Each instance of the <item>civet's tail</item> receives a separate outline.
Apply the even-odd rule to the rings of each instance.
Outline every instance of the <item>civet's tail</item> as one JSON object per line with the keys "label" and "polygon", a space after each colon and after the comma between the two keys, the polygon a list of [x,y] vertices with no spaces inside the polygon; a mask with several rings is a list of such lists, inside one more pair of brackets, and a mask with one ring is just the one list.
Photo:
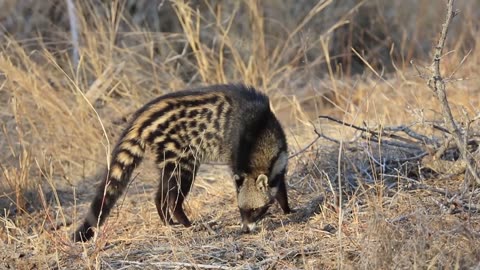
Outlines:
{"label": "civet's tail", "polygon": [[139,165],[143,158],[145,150],[145,144],[139,135],[138,125],[132,124],[122,136],[114,149],[112,153],[112,158],[110,164],[110,170],[107,171],[101,183],[91,204],[90,209],[82,225],[78,228],[73,236],[73,241],[87,241],[95,235],[91,228],[102,225],[105,220],[118,199],[124,192],[130,180],[133,170]]}

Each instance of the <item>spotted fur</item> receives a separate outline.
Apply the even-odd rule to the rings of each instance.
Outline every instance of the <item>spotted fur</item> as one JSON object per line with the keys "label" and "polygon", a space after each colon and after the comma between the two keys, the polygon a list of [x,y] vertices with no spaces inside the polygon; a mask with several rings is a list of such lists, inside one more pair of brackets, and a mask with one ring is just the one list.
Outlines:
{"label": "spotted fur", "polygon": [[276,199],[285,213],[290,212],[284,178],[287,164],[287,146],[285,136],[281,126],[270,109],[268,97],[252,88],[241,85],[216,85],[211,87],[181,91],[159,97],[146,104],[135,113],[119,140],[112,153],[110,168],[101,182],[85,219],[73,236],[74,241],[86,241],[94,235],[92,228],[103,224],[118,199],[124,192],[129,182],[133,171],[141,162],[147,147],[152,148],[156,155],[156,162],[160,170],[160,182],[155,202],[160,219],[166,224],[173,224],[173,219],[187,227],[191,224],[183,209],[183,202],[189,191],[201,163],[208,161],[216,161],[225,162],[230,165],[233,172],[237,189],[237,197],[244,230],[248,232],[265,213],[272,201]]}

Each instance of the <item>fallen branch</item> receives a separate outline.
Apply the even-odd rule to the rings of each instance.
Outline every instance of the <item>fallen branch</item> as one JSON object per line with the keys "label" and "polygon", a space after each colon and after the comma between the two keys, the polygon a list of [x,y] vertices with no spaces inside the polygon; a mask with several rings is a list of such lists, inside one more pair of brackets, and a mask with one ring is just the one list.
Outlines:
{"label": "fallen branch", "polygon": [[334,118],[329,116],[322,115],[317,118],[322,119],[326,119],[355,129],[364,132],[368,133],[378,138],[385,137],[396,139],[402,141],[409,143],[415,143],[415,142],[406,138],[399,136],[395,134],[388,133],[381,131],[377,131],[365,128],[360,127]]}
{"label": "fallen branch", "polygon": [[[386,145],[419,151],[423,151],[421,154],[417,153],[416,155],[421,155],[423,156],[426,151],[424,151],[425,145],[430,145],[434,148],[440,143],[434,138],[430,138],[424,135],[418,133],[412,130],[407,126],[403,125],[399,126],[387,127],[383,127],[383,129],[379,131],[361,127],[355,125],[344,121],[339,120],[329,116],[322,115],[317,118],[321,119],[325,119],[342,125],[348,127],[355,129],[362,132],[360,136],[363,140],[372,141]],[[399,131],[403,132],[411,138],[411,139],[400,136],[394,133]],[[323,137],[329,138],[323,134],[320,134],[316,131],[317,134]],[[363,133],[369,134],[369,136],[364,135]],[[386,140],[385,138],[388,138],[392,140]]]}

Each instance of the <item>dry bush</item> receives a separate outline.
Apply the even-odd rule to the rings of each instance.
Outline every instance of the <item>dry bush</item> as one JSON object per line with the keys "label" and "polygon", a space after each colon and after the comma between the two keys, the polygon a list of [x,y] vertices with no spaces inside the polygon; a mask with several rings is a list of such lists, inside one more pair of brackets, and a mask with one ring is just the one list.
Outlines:
{"label": "dry bush", "polygon": [[[225,167],[205,166],[188,201],[189,213],[198,224],[192,229],[160,226],[151,195],[158,177],[152,163],[143,165],[127,194],[109,220],[99,231],[97,241],[79,245],[72,244],[67,238],[87,208],[97,173],[106,163],[108,151],[131,113],[151,98],[177,89],[221,82],[244,82],[258,87],[271,96],[273,108],[284,123],[292,153],[302,149],[316,137],[312,126],[320,126],[324,133],[347,140],[352,130],[338,125],[314,121],[318,115],[329,115],[360,126],[382,126],[441,121],[439,105],[425,83],[408,63],[413,58],[420,67],[429,64],[431,50],[443,17],[443,5],[433,5],[429,0],[411,1],[255,1],[224,2],[220,1],[76,1],[80,34],[80,60],[76,68],[71,57],[72,47],[65,1],[1,1],[0,74],[1,164],[0,185],[0,207],[4,210],[0,220],[0,266],[18,268],[106,268],[277,268],[281,269],[296,268],[467,268],[478,267],[480,220],[477,191],[470,188],[469,209],[453,195],[464,187],[461,176],[444,177],[437,175],[412,182],[411,168],[393,164],[396,174],[379,170],[374,161],[378,156],[397,158],[404,155],[372,145],[362,145],[356,153],[324,140],[291,159],[289,170],[290,199],[298,212],[285,218],[275,206],[260,232],[250,235],[240,235],[233,186]],[[466,122],[466,113],[478,116],[480,81],[477,77],[480,58],[476,45],[479,41],[477,1],[457,1],[462,15],[456,19],[448,47],[455,50],[442,59],[444,74],[456,73],[454,78],[466,78],[449,84],[448,93],[456,118]],[[437,137],[433,130],[418,126],[417,131]],[[470,49],[466,62],[457,67]],[[354,55],[351,46],[361,55]]]}

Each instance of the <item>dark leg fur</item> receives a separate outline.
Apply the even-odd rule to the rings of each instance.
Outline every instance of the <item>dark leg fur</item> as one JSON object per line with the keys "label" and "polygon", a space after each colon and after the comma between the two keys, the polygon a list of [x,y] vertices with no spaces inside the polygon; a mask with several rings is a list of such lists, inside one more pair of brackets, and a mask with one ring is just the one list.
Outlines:
{"label": "dark leg fur", "polygon": [[165,164],[165,165],[161,173],[162,177],[156,199],[156,205],[160,218],[164,224],[173,224],[173,221],[170,212],[171,211],[176,221],[188,228],[191,224],[183,209],[183,203],[191,188],[193,180],[195,176],[196,170],[196,165],[192,159],[182,159],[176,166],[173,162]]}
{"label": "dark leg fur", "polygon": [[160,181],[160,186],[155,199],[155,203],[157,210],[159,216],[164,225],[172,225],[173,223],[168,207],[167,198],[168,200],[168,188],[161,187],[163,183],[164,182]]}
{"label": "dark leg fur", "polygon": [[94,236],[94,232],[91,226],[88,222],[84,222],[77,230],[74,234],[72,238],[73,241],[76,242],[85,242],[92,238]]}
{"label": "dark leg fur", "polygon": [[170,204],[173,214],[173,215],[178,222],[186,227],[190,227],[191,223],[185,213],[183,209],[183,204],[185,197],[183,194],[176,192],[176,194],[171,194],[170,200]]}
{"label": "dark leg fur", "polygon": [[176,220],[180,223],[186,227],[190,227],[191,223],[185,213],[183,209],[183,203],[188,194],[191,189],[196,173],[199,164],[194,161],[194,157],[193,156],[183,160],[182,161],[180,168],[184,168],[180,172],[179,178],[181,179],[180,186],[180,192],[174,204],[173,210],[173,214]]}
{"label": "dark leg fur", "polygon": [[285,214],[291,213],[292,211],[289,206],[288,203],[288,199],[286,185],[284,181],[284,179],[280,180],[282,181],[279,181],[277,194],[276,195],[275,197],[279,204]]}

